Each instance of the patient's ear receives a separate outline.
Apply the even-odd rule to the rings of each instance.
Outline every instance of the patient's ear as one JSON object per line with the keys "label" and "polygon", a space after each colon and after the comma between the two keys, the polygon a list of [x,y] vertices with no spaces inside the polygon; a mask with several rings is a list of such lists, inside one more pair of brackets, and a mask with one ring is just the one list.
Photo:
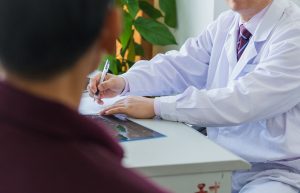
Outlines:
{"label": "patient's ear", "polygon": [[99,41],[101,48],[101,50],[109,54],[111,54],[115,53],[116,49],[116,40],[118,37],[121,31],[121,10],[118,8],[114,8],[109,10],[105,21],[104,24],[102,32],[101,31]]}

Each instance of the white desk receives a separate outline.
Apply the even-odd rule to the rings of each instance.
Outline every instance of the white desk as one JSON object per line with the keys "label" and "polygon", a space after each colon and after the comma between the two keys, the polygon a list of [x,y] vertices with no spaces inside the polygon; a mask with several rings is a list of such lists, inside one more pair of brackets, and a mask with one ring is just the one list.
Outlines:
{"label": "white desk", "polygon": [[[171,122],[159,120],[141,120],[131,119],[134,121],[167,136],[167,137],[136,141],[125,142],[121,143],[125,151],[124,166],[137,170],[166,188],[177,193],[191,193],[200,192],[197,186],[200,184],[206,184],[205,190],[208,193],[231,193],[231,174],[233,170],[249,169],[250,165],[245,161],[219,146],[208,139],[197,131],[181,123]],[[80,112],[87,113],[88,111],[85,107],[89,106],[86,94],[81,102]],[[213,186],[221,186],[216,192]],[[210,185],[213,188],[209,189]]]}

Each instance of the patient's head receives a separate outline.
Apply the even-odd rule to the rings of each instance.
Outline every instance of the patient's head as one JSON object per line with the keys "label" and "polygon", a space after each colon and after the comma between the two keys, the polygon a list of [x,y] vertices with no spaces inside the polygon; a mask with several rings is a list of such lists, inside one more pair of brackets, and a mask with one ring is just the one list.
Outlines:
{"label": "patient's head", "polygon": [[120,30],[119,17],[119,12],[113,5],[113,0],[0,0],[0,62],[2,66],[4,74],[4,81],[18,88],[35,95],[65,104],[72,108],[77,108],[79,103],[82,90],[85,86],[87,75],[98,67],[102,53],[115,51],[115,42]]}
{"label": "patient's head", "polygon": [[[74,67],[85,54],[93,48],[99,51],[98,55],[105,50],[110,49],[110,45],[115,37],[117,28],[111,19],[115,19],[112,13],[112,0],[0,0],[0,59],[4,69],[7,73],[30,80],[42,81],[50,79]],[[95,59],[94,63],[100,62]],[[87,64],[88,67],[92,64]]]}

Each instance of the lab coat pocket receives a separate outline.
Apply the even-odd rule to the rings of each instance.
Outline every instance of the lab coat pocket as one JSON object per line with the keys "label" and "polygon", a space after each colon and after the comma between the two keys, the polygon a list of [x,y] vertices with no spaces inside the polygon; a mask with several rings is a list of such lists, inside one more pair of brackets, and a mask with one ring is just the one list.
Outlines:
{"label": "lab coat pocket", "polygon": [[243,72],[248,73],[254,71],[255,67],[256,69],[257,64],[247,64],[242,71]]}
{"label": "lab coat pocket", "polygon": [[255,69],[257,65],[258,64],[247,64],[243,69],[240,74],[239,77],[245,76],[247,74],[255,70]]}

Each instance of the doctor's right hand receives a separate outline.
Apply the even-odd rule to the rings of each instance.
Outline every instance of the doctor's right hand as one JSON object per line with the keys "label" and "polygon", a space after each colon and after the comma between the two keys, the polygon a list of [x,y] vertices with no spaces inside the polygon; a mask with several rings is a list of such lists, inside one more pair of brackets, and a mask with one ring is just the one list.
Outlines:
{"label": "doctor's right hand", "polygon": [[[103,83],[101,84],[99,84],[101,77],[101,73],[100,73],[93,78],[91,79],[87,87],[88,91],[89,91],[89,95],[95,99],[96,99],[97,103],[102,104],[103,104],[102,98],[111,98],[121,94],[125,87],[126,82],[125,81],[122,77],[116,76],[111,74],[107,74]],[[98,91],[98,93],[100,94],[96,95]]]}

